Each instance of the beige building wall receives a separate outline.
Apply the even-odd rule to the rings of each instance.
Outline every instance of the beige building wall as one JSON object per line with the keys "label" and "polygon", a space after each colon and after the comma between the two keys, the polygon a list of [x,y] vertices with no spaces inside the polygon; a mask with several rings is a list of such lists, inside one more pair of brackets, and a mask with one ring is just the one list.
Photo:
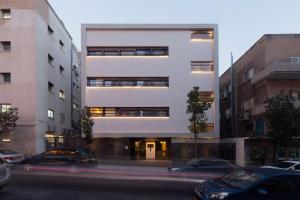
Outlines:
{"label": "beige building wall", "polygon": [[[17,127],[9,137],[11,141],[7,142],[0,141],[0,147],[13,149],[25,153],[38,153],[45,150],[45,136],[46,132],[51,132],[56,135],[62,135],[66,130],[71,129],[71,57],[72,39],[62,23],[47,1],[41,0],[37,0],[7,1],[5,0],[0,2],[0,9],[11,9],[11,19],[0,19],[0,41],[11,41],[11,50],[8,52],[0,52],[0,72],[11,72],[11,83],[5,84],[0,84],[0,103],[9,103],[18,108],[20,119],[18,120]],[[48,52],[55,58],[52,67],[48,63]],[[48,81],[54,82],[54,88],[53,93],[48,91]],[[47,113],[48,109],[54,110],[54,119],[49,119]],[[65,100],[59,99],[59,90],[65,91]],[[51,36],[48,31],[48,24],[54,32]],[[63,74],[60,74],[60,65],[64,68]],[[64,43],[61,49],[60,40]],[[63,121],[61,114],[65,116]],[[52,127],[48,130],[50,124]]]}

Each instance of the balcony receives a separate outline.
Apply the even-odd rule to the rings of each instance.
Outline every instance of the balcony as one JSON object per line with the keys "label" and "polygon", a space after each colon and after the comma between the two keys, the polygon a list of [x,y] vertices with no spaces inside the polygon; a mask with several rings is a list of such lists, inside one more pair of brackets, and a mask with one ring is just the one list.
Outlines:
{"label": "balcony", "polygon": [[300,80],[300,61],[298,60],[288,60],[290,59],[284,60],[279,60],[275,59],[277,60],[272,60],[270,63],[265,66],[263,70],[254,75],[254,76],[251,81],[252,84],[257,84],[264,80]]}

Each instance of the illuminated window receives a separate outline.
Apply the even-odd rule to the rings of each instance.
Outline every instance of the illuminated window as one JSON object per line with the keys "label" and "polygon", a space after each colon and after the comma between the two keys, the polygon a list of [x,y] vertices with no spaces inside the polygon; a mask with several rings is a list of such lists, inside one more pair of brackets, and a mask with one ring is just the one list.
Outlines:
{"label": "illuminated window", "polygon": [[90,108],[89,109],[89,113],[90,113],[92,117],[99,117],[103,116],[104,112],[103,114],[103,108],[96,107],[92,107]]}
{"label": "illuminated window", "polygon": [[213,62],[211,61],[191,61],[191,71],[194,72],[202,72],[213,71]]}
{"label": "illuminated window", "polygon": [[191,35],[191,39],[194,40],[208,40],[213,39],[213,31],[211,30],[195,30],[197,31],[193,31]]}
{"label": "illuminated window", "polygon": [[169,108],[167,107],[117,107],[113,108],[107,107],[101,108],[103,107],[92,107],[88,109],[92,117],[168,117],[169,115]]}
{"label": "illuminated window", "polygon": [[64,100],[65,100],[65,94],[63,90],[60,90],[59,93],[59,97]]}
{"label": "illuminated window", "polygon": [[50,109],[48,109],[48,118],[50,119],[54,119],[54,111]]}
{"label": "illuminated window", "polygon": [[11,10],[9,9],[0,9],[0,19],[11,19]]}
{"label": "illuminated window", "polygon": [[200,92],[199,93],[199,97],[201,101],[208,102],[212,102],[213,100],[213,96],[214,98],[213,92],[207,91],[202,91]]}
{"label": "illuminated window", "polygon": [[4,113],[5,112],[6,112],[10,109],[12,108],[11,104],[0,104],[0,112]]}

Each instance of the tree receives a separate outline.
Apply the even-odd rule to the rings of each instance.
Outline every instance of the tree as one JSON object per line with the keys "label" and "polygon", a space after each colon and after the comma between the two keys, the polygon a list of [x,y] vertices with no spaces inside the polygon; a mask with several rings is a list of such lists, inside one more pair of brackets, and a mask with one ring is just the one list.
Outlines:
{"label": "tree", "polygon": [[80,123],[81,129],[85,137],[85,142],[87,145],[92,143],[93,141],[92,131],[94,123],[93,119],[91,119],[91,115],[87,107],[84,107],[81,112],[80,119]]}
{"label": "tree", "polygon": [[199,133],[203,131],[206,127],[206,123],[207,119],[205,111],[206,111],[210,108],[213,101],[213,97],[211,97],[203,99],[200,97],[199,87],[193,87],[193,88],[187,95],[188,98],[187,103],[187,108],[186,113],[190,115],[189,119],[189,127],[188,127],[190,131],[194,136],[194,155],[196,158],[198,153],[197,144],[197,138]]}
{"label": "tree", "polygon": [[0,134],[7,133],[11,132],[16,127],[16,123],[19,118],[18,115],[18,109],[16,108],[9,108],[4,111],[5,112],[0,111]]}
{"label": "tree", "polygon": [[292,138],[296,136],[300,135],[300,112],[299,108],[296,108],[294,104],[295,98],[290,95],[285,95],[282,93],[274,97],[269,98],[265,101],[266,105],[266,110],[265,117],[268,122],[269,126],[269,130],[267,135],[273,138],[273,161],[277,161],[278,148],[280,147],[284,148],[285,152],[286,158],[288,158],[288,145]]}

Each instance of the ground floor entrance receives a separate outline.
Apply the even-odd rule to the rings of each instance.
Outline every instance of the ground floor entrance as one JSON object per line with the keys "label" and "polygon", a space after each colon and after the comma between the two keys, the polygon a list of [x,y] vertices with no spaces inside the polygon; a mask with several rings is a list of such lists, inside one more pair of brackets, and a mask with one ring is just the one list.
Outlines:
{"label": "ground floor entrance", "polygon": [[171,139],[169,138],[135,138],[131,139],[131,158],[134,159],[159,160],[163,160],[170,159],[171,149]]}

